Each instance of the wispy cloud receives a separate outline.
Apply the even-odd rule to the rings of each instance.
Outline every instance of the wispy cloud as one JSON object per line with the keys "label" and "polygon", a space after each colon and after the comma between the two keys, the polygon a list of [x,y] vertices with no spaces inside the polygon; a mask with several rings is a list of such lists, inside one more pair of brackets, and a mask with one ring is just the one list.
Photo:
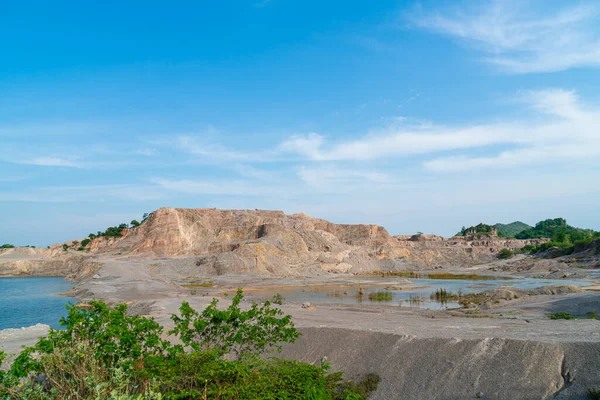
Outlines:
{"label": "wispy cloud", "polygon": [[48,156],[43,156],[30,159],[21,160],[15,161],[16,163],[30,165],[42,166],[57,167],[61,167],[82,168],[82,164],[74,160],[67,159],[63,158]]}
{"label": "wispy cloud", "polygon": [[260,8],[265,7],[274,1],[272,0],[262,0],[255,3],[254,2],[254,6]]}
{"label": "wispy cloud", "polygon": [[211,127],[206,133],[198,134],[173,134],[166,137],[152,139],[147,141],[152,145],[170,149],[185,154],[192,156],[185,162],[206,163],[234,163],[238,164],[242,163],[259,162],[257,163],[276,161],[277,154],[272,150],[259,149],[255,151],[249,150],[251,147],[246,140],[243,144],[244,150],[239,150],[225,145],[219,141],[220,136],[217,130]]}
{"label": "wispy cloud", "polygon": [[290,194],[290,187],[271,183],[260,182],[250,179],[228,180],[204,179],[179,179],[153,178],[150,182],[156,185],[161,189],[171,192],[198,195],[240,196],[245,197],[261,197],[276,196],[281,198],[286,197]]}
{"label": "wispy cloud", "polygon": [[[574,92],[556,89],[527,92],[519,95],[517,100],[532,110],[533,114],[529,119],[480,125],[451,127],[422,124],[416,126],[394,127],[382,132],[373,132],[365,137],[354,140],[329,144],[324,136],[314,133],[303,136],[294,136],[280,145],[280,151],[293,152],[313,161],[367,161],[415,156],[430,157],[423,163],[426,168],[440,173],[475,168],[494,168],[530,164],[577,158],[589,158],[600,156],[600,136],[597,131],[600,121],[600,111],[584,106]],[[493,156],[476,158],[470,155],[470,150],[486,148]],[[451,157],[433,158],[437,154],[450,151],[459,152]],[[498,153],[499,144],[513,149]]]}
{"label": "wispy cloud", "polygon": [[325,165],[323,166],[311,167],[303,166],[299,168],[297,173],[300,180],[314,188],[327,188],[334,191],[339,190],[341,186],[362,185],[368,182],[379,184],[387,183],[391,181],[390,177],[384,173],[376,171],[367,171],[356,169],[343,169],[333,165]]}
{"label": "wispy cloud", "polygon": [[151,148],[142,148],[135,150],[135,154],[146,156],[148,157],[157,155],[158,153],[159,152],[155,149]]}
{"label": "wispy cloud", "polygon": [[460,5],[441,11],[424,10],[420,7],[410,14],[410,19],[415,26],[462,40],[488,54],[484,59],[506,73],[520,74],[563,71],[575,67],[600,66],[600,5],[590,2],[586,3],[566,2],[562,8],[557,9],[547,2],[537,1],[527,1],[517,2],[500,0],[478,1],[469,0],[459,3]]}
{"label": "wispy cloud", "polygon": [[100,202],[112,200],[120,200],[142,201],[162,199],[164,195],[156,185],[142,185],[134,183],[132,184],[94,185],[86,186],[51,186],[31,188],[25,188],[8,192],[0,192],[0,202],[14,201],[19,202],[48,203]]}

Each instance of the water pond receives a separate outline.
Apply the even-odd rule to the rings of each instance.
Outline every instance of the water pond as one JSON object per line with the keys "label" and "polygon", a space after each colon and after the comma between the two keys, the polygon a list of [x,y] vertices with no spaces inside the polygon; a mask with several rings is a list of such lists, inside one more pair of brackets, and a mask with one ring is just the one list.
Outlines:
{"label": "water pond", "polygon": [[263,299],[269,299],[278,292],[286,301],[297,302],[351,304],[383,304],[432,309],[459,308],[458,301],[448,300],[448,296],[439,294],[465,294],[476,293],[495,288],[507,288],[530,289],[546,286],[563,285],[587,286],[592,283],[580,281],[525,278],[503,279],[493,277],[466,279],[447,279],[386,277],[382,278],[362,279],[337,285],[271,288],[253,291],[251,295]]}
{"label": "water pond", "polygon": [[25,278],[0,278],[0,330],[10,328],[18,328],[30,326],[40,323],[49,325],[54,328],[59,328],[59,321],[61,317],[66,315],[65,305],[70,302],[75,303],[76,299],[57,295],[66,292],[74,284],[59,277],[27,277]]}

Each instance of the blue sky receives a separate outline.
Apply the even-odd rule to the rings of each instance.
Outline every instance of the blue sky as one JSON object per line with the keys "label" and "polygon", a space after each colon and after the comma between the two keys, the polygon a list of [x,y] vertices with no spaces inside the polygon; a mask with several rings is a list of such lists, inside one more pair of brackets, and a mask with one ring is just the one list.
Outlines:
{"label": "blue sky", "polygon": [[2,3],[0,16],[0,243],[43,246],[79,237],[137,217],[162,206],[279,209],[289,213],[299,212],[341,223],[378,223],[394,234],[424,231],[449,236],[465,225],[521,220],[529,223],[563,215],[571,224],[600,230],[600,3],[593,1],[434,1],[380,1],[242,0],[214,2],[100,2],[96,3],[31,1]]}

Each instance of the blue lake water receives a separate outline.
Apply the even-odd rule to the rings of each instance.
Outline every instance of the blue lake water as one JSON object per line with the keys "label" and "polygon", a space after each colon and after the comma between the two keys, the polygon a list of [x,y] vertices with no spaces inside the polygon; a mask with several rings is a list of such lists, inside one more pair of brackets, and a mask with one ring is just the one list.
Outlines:
{"label": "blue lake water", "polygon": [[65,292],[74,285],[60,277],[28,277],[26,278],[0,278],[0,329],[27,327],[39,323],[49,325],[54,328],[59,328],[59,321],[61,317],[66,315],[66,303],[75,303],[76,299],[56,295]]}

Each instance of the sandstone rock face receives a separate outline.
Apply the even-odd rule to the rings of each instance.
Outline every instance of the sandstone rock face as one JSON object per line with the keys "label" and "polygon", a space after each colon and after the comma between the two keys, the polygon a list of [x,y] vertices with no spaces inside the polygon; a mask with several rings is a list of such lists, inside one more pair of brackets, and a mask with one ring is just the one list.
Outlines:
{"label": "sandstone rock face", "polygon": [[91,241],[85,251],[63,251],[61,244],[48,249],[12,249],[18,256],[6,251],[0,252],[0,276],[39,275],[72,275],[74,279],[93,276],[98,265],[95,259],[122,257],[190,259],[196,273],[212,275],[237,274],[275,275],[279,276],[328,273],[363,273],[425,267],[473,265],[491,261],[502,248],[514,249],[536,242],[476,236],[445,238],[435,235],[391,236],[382,226],[337,224],[302,214],[287,215],[280,211],[247,210],[187,209],[161,208],[151,214],[141,226],[123,231],[123,235],[118,238],[99,237]]}
{"label": "sandstone rock face", "polygon": [[122,238],[99,238],[92,241],[89,248],[93,254],[137,255],[144,257],[197,257],[196,265],[202,267],[203,271],[210,274],[255,274],[296,275],[308,272],[347,273],[362,273],[374,271],[399,269],[407,266],[470,265],[490,261],[495,258],[497,252],[506,247],[513,249],[521,247],[533,241],[508,240],[483,236],[456,237],[448,239],[435,235],[392,236],[382,227],[375,225],[358,225],[336,224],[302,214],[287,215],[280,211],[247,210],[187,209],[161,208],[150,215],[140,227],[124,231]]}
{"label": "sandstone rock face", "polygon": [[91,252],[98,255],[107,254],[130,254],[148,257],[197,257],[197,264],[210,274],[259,274],[296,275],[306,271],[340,273],[354,272],[358,273],[377,269],[377,248],[391,244],[394,240],[384,228],[374,225],[340,225],[309,217],[304,214],[286,215],[280,211],[195,209],[179,209],[163,208],[156,211],[139,227],[124,231],[123,237],[117,239],[101,238],[93,240],[90,246]]}
{"label": "sandstone rock face", "polygon": [[84,255],[74,254],[65,252],[61,249],[46,249],[16,248],[14,249],[4,249],[0,250],[0,277],[37,276],[63,276],[70,280],[81,280],[93,275],[102,265],[87,259],[89,258]]}
{"label": "sandstone rock face", "polygon": [[530,244],[538,244],[548,240],[542,239],[522,240],[493,237],[482,235],[446,238],[436,235],[427,235],[423,234],[410,236],[403,235],[392,237],[395,241],[391,247],[394,252],[401,248],[405,253],[404,257],[418,265],[430,266],[437,265],[473,265],[491,261],[496,259],[498,252],[505,248],[513,250],[518,249]]}

